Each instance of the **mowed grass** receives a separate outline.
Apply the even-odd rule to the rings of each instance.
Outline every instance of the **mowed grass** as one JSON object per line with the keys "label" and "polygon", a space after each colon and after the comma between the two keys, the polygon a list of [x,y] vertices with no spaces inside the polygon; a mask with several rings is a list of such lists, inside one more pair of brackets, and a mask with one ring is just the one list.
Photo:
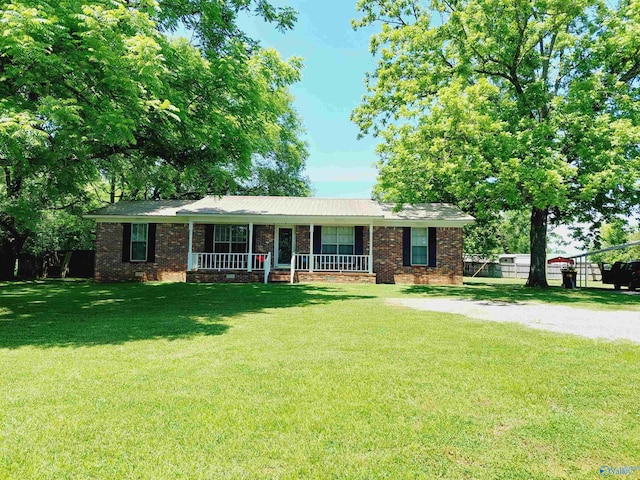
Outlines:
{"label": "mowed grass", "polygon": [[631,292],[626,289],[615,292],[612,285],[604,285],[599,282],[590,282],[587,288],[567,289],[561,288],[560,282],[550,282],[551,288],[545,289],[524,287],[526,280],[522,279],[492,278],[474,278],[464,277],[464,286],[437,286],[421,285],[397,287],[402,295],[436,297],[456,298],[481,301],[494,301],[508,303],[542,303],[552,305],[559,305],[594,310],[623,310],[640,311],[640,292]]}
{"label": "mowed grass", "polygon": [[97,478],[187,479],[264,478],[390,478],[512,479],[597,478],[601,464],[613,467],[640,465],[640,345],[599,341],[532,330],[516,325],[474,321],[461,316],[410,310],[387,305],[384,298],[403,296],[448,296],[509,301],[550,299],[548,303],[636,310],[640,297],[612,291],[530,291],[519,286],[478,282],[460,287],[144,284],[100,285],[78,282],[0,284],[0,478],[32,479]]}

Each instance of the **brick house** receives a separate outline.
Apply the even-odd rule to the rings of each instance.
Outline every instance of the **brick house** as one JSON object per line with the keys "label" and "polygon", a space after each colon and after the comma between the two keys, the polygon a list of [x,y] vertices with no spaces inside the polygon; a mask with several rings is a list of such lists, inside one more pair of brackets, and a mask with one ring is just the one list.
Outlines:
{"label": "brick house", "polygon": [[446,284],[461,284],[463,274],[462,227],[474,219],[452,205],[439,203],[414,205],[395,212],[394,205],[363,199],[329,199],[290,197],[209,196],[197,201],[150,201],[120,202],[96,211],[86,217],[96,220],[96,245],[95,280],[102,281],[144,280],[202,282],[265,282],[269,281]]}

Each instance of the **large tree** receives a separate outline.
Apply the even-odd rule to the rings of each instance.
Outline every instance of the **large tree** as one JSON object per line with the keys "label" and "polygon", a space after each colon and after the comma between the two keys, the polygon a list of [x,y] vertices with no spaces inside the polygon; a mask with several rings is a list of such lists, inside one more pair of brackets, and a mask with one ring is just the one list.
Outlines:
{"label": "large tree", "polygon": [[[299,79],[300,62],[296,59],[284,63],[276,51],[269,49],[257,49],[241,62],[224,57],[213,60],[204,59],[183,40],[176,40],[174,50],[183,54],[165,57],[169,68],[175,74],[168,80],[166,97],[175,110],[176,121],[160,117],[144,126],[136,135],[136,143],[105,154],[102,160],[103,177],[108,179],[111,201],[124,199],[199,198],[207,194],[248,193],[303,194],[307,182],[302,174],[307,156],[307,145],[300,138],[303,132],[301,122],[292,106],[293,99],[287,87]],[[280,190],[281,183],[290,185],[290,189]],[[258,191],[257,185],[262,185],[267,191]],[[234,90],[229,96],[230,84]]]}
{"label": "large tree", "polygon": [[[92,201],[105,195],[113,201],[119,198],[172,198],[224,192],[237,183],[249,180],[255,170],[256,158],[268,157],[280,151],[280,140],[293,112],[287,87],[299,78],[300,60],[282,61],[276,52],[264,50],[240,31],[235,23],[241,10],[249,10],[282,29],[291,28],[296,17],[290,8],[276,8],[264,0],[135,0],[16,0],[4,2],[0,10],[0,160],[4,181],[0,185],[0,279],[12,278],[15,259],[30,238],[44,238],[41,231],[55,212],[81,213]],[[193,31],[192,42],[167,35],[181,25]],[[299,143],[299,161],[304,162],[306,145]]]}
{"label": "large tree", "polygon": [[453,201],[483,221],[505,211],[528,209],[530,218],[531,271],[526,285],[547,287],[545,258],[548,222],[577,221],[596,222],[629,212],[639,204],[639,158],[640,132],[638,76],[640,72],[640,0],[626,0],[614,7],[600,0],[512,0],[359,0],[358,7],[363,14],[356,27],[381,23],[381,31],[371,37],[371,51],[379,56],[378,68],[366,78],[368,93],[352,116],[363,134],[372,133],[381,138],[378,195],[394,202]]}

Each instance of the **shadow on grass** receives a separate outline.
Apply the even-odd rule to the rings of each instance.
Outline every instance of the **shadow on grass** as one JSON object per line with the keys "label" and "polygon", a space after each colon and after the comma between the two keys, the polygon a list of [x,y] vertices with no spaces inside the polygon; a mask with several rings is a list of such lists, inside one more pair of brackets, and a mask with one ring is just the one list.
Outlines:
{"label": "shadow on grass", "polygon": [[640,296],[626,291],[619,291],[603,288],[582,288],[569,290],[558,287],[550,287],[546,289],[538,288],[529,288],[522,285],[475,282],[459,286],[441,286],[415,285],[403,289],[403,293],[426,295],[433,297],[455,297],[463,299],[486,301],[497,301],[507,303],[530,302],[540,302],[552,304],[581,304],[631,306],[637,307],[640,303]]}
{"label": "shadow on grass", "polygon": [[50,347],[119,344],[131,341],[162,338],[171,340],[200,335],[222,335],[230,328],[223,320],[241,314],[261,311],[270,308],[282,308],[318,304],[363,297],[343,294],[329,287],[304,285],[224,284],[97,284],[90,282],[45,281],[37,282],[0,284],[0,348],[18,348],[24,346]]}

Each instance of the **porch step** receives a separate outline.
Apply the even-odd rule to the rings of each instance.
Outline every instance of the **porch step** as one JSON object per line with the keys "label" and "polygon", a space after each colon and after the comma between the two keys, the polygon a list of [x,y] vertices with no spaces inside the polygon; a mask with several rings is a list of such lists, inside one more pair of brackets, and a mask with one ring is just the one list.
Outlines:
{"label": "porch step", "polygon": [[290,282],[290,270],[274,270],[269,273],[269,283],[281,283]]}

